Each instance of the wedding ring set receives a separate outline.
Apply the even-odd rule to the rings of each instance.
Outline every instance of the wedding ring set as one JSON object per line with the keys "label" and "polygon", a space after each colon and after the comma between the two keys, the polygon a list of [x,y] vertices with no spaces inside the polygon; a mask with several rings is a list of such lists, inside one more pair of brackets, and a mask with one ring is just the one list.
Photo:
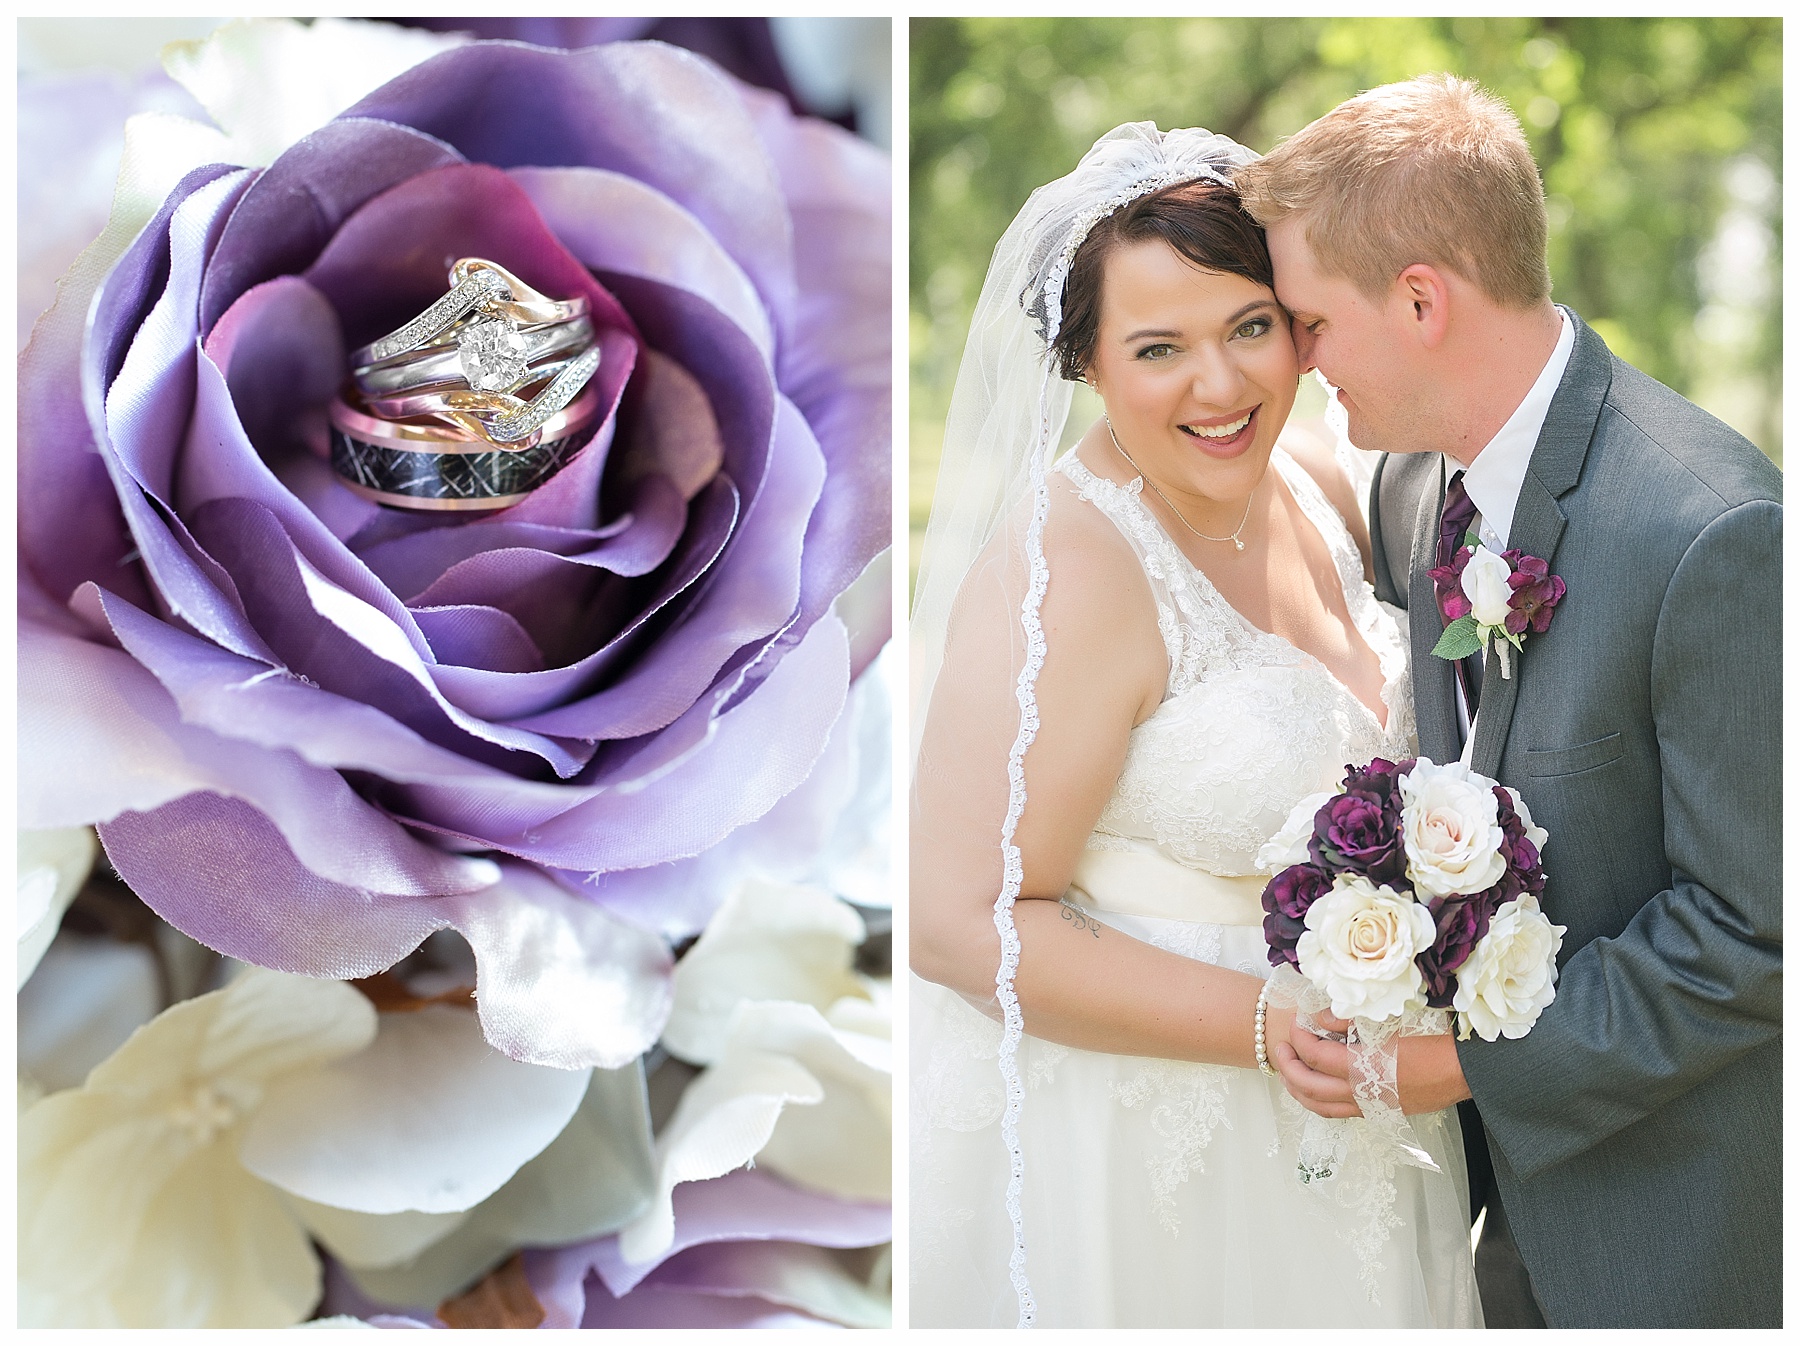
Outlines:
{"label": "wedding ring set", "polygon": [[329,409],[332,469],[353,491],[384,505],[423,510],[492,510],[515,504],[561,469],[589,438],[601,411],[589,384],[601,364],[586,298],[550,299],[492,261],[464,257],[449,271],[450,290],[398,329],[350,354],[351,378]]}

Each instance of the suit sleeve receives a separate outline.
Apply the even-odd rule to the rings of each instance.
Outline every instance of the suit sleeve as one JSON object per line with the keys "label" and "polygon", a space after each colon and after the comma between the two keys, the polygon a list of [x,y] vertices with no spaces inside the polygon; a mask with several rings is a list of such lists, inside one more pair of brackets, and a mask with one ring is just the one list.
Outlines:
{"label": "suit sleeve", "polygon": [[1661,758],[1664,841],[1672,886],[1648,899],[1617,938],[1596,939],[1571,956],[1559,978],[1556,1007],[1522,1040],[1459,1043],[1460,1062],[1489,1132],[1522,1178],[1567,1160],[1652,1112],[1752,1050],[1779,1037],[1781,1028],[1781,506],[1758,499],[1719,515],[1692,543],[1673,575],[1660,610],[1652,651],[1651,706]]}

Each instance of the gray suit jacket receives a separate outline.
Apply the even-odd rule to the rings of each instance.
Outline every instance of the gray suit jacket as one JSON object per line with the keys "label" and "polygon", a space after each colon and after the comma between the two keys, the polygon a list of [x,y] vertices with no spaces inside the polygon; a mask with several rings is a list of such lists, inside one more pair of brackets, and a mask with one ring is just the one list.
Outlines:
{"label": "gray suit jacket", "polygon": [[[1500,1194],[1521,1254],[1551,1326],[1779,1326],[1781,1319],[1781,477],[1765,456],[1741,436],[1613,355],[1578,319],[1575,349],[1537,441],[1508,544],[1547,560],[1568,588],[1547,632],[1528,636],[1507,680],[1488,654],[1472,766],[1518,790],[1547,831],[1545,912],[1566,928],[1556,1000],[1524,1039],[1459,1043],[1460,1060],[1486,1132]],[[1445,478],[1440,454],[1385,457],[1371,489],[1377,594],[1408,609],[1421,753],[1441,762],[1458,756],[1453,666],[1429,653],[1442,629],[1430,579]]]}

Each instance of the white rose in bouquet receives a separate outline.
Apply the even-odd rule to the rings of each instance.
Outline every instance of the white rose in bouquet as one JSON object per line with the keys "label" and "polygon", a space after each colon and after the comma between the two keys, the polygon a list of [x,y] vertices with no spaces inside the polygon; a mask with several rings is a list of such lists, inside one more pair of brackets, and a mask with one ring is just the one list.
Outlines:
{"label": "white rose in bouquet", "polygon": [[1275,873],[1294,865],[1307,863],[1311,860],[1308,844],[1313,836],[1317,811],[1334,796],[1335,791],[1323,791],[1309,795],[1296,804],[1281,828],[1260,848],[1255,858],[1257,869],[1267,873]]}
{"label": "white rose in bouquet", "polygon": [[1497,801],[1491,789],[1460,762],[1439,766],[1422,757],[1400,781],[1403,832],[1410,876],[1422,895],[1434,897],[1482,892],[1496,884],[1505,873],[1506,863],[1500,851],[1504,836],[1498,822]]}
{"label": "white rose in bouquet", "polygon": [[1470,1028],[1485,1041],[1522,1038],[1555,997],[1556,959],[1566,928],[1553,924],[1541,911],[1535,898],[1528,893],[1499,907],[1485,936],[1476,946],[1459,973],[1453,1006],[1461,1017],[1460,1037],[1467,1038]]}
{"label": "white rose in bouquet", "polygon": [[1342,1018],[1361,1017],[1380,1020],[1396,1017],[1410,1007],[1423,1004],[1423,977],[1414,959],[1432,945],[1437,928],[1426,906],[1383,885],[1377,886],[1360,876],[1345,873],[1335,879],[1331,891],[1310,906],[1305,917],[1306,928],[1296,945],[1301,973],[1330,996],[1332,1013]]}

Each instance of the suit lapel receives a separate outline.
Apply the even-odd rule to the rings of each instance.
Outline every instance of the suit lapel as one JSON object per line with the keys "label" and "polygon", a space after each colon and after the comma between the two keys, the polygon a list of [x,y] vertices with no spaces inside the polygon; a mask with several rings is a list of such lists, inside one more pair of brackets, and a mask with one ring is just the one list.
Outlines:
{"label": "suit lapel", "polygon": [[[1568,519],[1557,501],[1576,487],[1611,380],[1612,356],[1602,339],[1570,312],[1575,328],[1575,343],[1568,366],[1550,406],[1521,489],[1508,540],[1509,547],[1545,560],[1555,574],[1555,554]],[[1526,635],[1523,651],[1511,651],[1511,678],[1501,677],[1498,653],[1490,648],[1484,664],[1481,701],[1470,760],[1473,770],[1496,779],[1524,679],[1528,677],[1533,655],[1532,635]]]}
{"label": "suit lapel", "polygon": [[1409,629],[1417,726],[1421,753],[1439,764],[1457,759],[1458,733],[1454,666],[1431,653],[1443,630],[1434,585],[1427,571],[1434,566],[1439,525],[1445,489],[1445,474],[1440,464],[1440,470],[1428,475],[1418,501],[1413,533],[1408,596]]}

